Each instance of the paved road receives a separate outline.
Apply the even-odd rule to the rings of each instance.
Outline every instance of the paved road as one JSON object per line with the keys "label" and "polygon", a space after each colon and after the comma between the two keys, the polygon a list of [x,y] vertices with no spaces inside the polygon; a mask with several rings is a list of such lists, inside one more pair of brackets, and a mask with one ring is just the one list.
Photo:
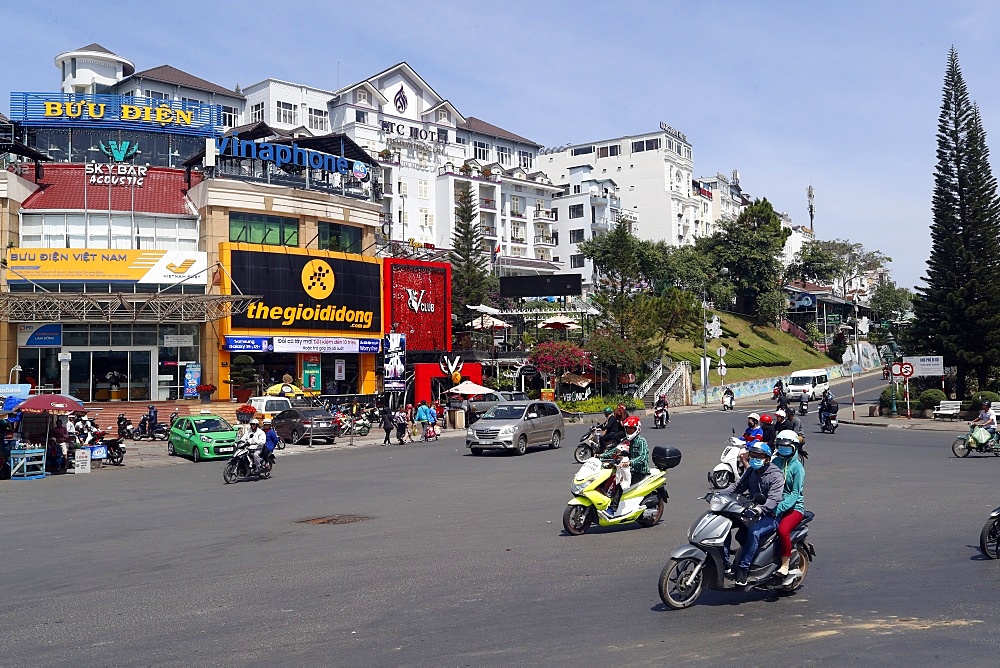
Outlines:
{"label": "paved road", "polygon": [[[656,579],[671,549],[685,541],[687,527],[704,508],[705,479],[732,427],[741,428],[742,414],[711,411],[675,412],[669,430],[645,432],[652,443],[681,446],[685,460],[669,477],[671,500],[661,524],[650,529],[594,530],[582,537],[563,536],[560,522],[575,464],[569,448],[531,452],[524,457],[466,455],[458,439],[398,448],[368,447],[281,457],[272,481],[223,485],[221,462],[106,472],[0,485],[4,572],[2,663],[16,665],[200,665],[531,665],[781,663],[882,663],[994,665],[999,646],[993,629],[1000,563],[981,560],[976,546],[980,527],[995,504],[1000,458],[952,458],[948,433],[843,425],[834,436],[811,433],[807,505],[818,514],[811,533],[819,554],[803,590],[775,601],[763,595],[707,592],[692,610],[666,611],[657,597]],[[345,525],[304,525],[301,520],[340,513],[373,518]]]}

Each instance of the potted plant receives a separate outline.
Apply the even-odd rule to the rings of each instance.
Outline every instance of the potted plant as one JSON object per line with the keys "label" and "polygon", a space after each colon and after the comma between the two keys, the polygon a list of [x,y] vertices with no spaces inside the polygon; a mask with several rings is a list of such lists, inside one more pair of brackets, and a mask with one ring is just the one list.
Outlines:
{"label": "potted plant", "polygon": [[196,390],[199,396],[201,403],[211,403],[212,399],[211,396],[217,389],[216,385],[209,383],[197,385]]}
{"label": "potted plant", "polygon": [[464,164],[459,168],[459,172],[464,175],[468,176],[471,172],[471,168],[468,164]]}
{"label": "potted plant", "polygon": [[256,409],[251,404],[243,404],[236,409],[236,418],[238,423],[243,424],[248,424],[256,413]]}
{"label": "potted plant", "polygon": [[492,170],[488,168],[484,168],[481,173],[482,177],[485,178],[490,178],[492,175]]}
{"label": "potted plant", "polygon": [[379,158],[384,161],[388,161],[391,157],[392,153],[388,148],[381,150],[378,154]]}
{"label": "potted plant", "polygon": [[255,364],[253,358],[248,355],[242,354],[234,357],[230,363],[230,377],[227,383],[231,384],[234,397],[241,403],[246,403],[256,388],[256,379]]}

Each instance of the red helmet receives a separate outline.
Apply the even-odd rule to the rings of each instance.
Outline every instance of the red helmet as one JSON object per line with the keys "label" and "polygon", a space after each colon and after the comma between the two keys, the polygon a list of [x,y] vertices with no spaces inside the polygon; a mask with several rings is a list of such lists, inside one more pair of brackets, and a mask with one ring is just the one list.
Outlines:
{"label": "red helmet", "polygon": [[764,424],[773,424],[773,417],[769,414],[765,414],[760,417],[760,422]]}
{"label": "red helmet", "polygon": [[631,441],[633,439],[638,435],[641,430],[641,421],[639,417],[633,415],[626,418],[622,424],[626,432],[626,438]]}
{"label": "red helmet", "polygon": [[625,404],[620,404],[617,406],[617,410],[625,412],[627,412],[627,408]]}

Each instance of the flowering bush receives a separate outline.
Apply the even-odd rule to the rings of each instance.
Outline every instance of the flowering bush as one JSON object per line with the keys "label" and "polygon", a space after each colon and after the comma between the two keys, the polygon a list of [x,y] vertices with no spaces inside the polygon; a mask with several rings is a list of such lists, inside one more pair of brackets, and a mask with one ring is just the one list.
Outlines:
{"label": "flowering bush", "polygon": [[196,391],[200,393],[211,392],[215,392],[218,388],[212,384],[200,384],[196,386]]}
{"label": "flowering bush", "polygon": [[588,354],[575,343],[565,342],[550,342],[536,344],[529,357],[530,362],[541,372],[547,374],[559,374],[570,370],[589,366]]}
{"label": "flowering bush", "polygon": [[245,414],[252,415],[256,413],[256,409],[251,405],[247,404],[243,404],[236,409],[237,414]]}

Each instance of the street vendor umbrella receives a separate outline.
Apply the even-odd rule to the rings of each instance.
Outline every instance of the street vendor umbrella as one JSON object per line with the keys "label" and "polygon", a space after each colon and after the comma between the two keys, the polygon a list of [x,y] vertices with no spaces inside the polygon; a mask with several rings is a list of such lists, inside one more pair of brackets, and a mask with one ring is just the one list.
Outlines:
{"label": "street vendor umbrella", "polygon": [[73,397],[57,394],[38,394],[30,397],[18,405],[17,409],[27,414],[67,415],[73,413],[86,411],[83,405]]}
{"label": "street vendor umbrella", "polygon": [[297,396],[301,396],[305,394],[305,391],[301,388],[292,384],[281,383],[273,385],[265,390],[265,395],[270,396],[286,396],[290,395]]}
{"label": "street vendor umbrella", "polygon": [[470,325],[475,329],[480,330],[509,329],[510,325],[503,321],[488,315],[483,315],[471,321]]}
{"label": "street vendor umbrella", "polygon": [[493,389],[482,386],[471,381],[466,380],[450,389],[446,392],[451,393],[465,395],[474,395],[485,394],[494,392]]}

